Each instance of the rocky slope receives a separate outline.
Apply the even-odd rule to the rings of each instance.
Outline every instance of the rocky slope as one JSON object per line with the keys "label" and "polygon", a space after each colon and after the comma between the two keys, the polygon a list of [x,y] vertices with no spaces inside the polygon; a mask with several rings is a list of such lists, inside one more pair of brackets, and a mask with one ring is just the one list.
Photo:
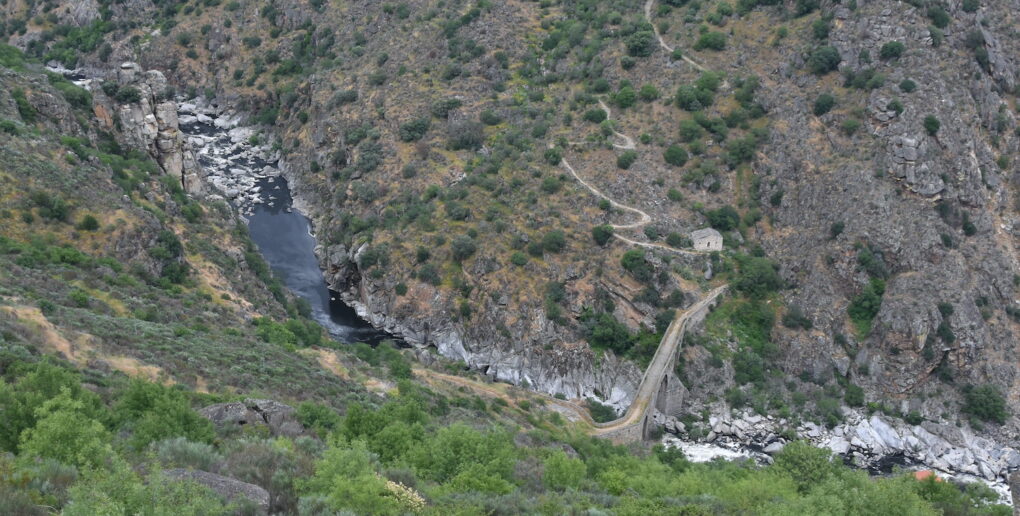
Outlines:
{"label": "rocky slope", "polygon": [[[735,253],[774,258],[787,288],[767,300],[775,317],[799,313],[808,321],[769,328],[776,353],[760,353],[770,375],[753,385],[737,380],[737,368],[727,362],[751,346],[733,318],[718,323],[687,352],[687,376],[695,402],[709,404],[728,389],[794,406],[796,392],[810,392],[817,413],[825,396],[840,401],[847,386],[863,387],[867,401],[944,424],[963,423],[961,386],[994,384],[1015,414],[1020,406],[1020,384],[1016,379],[1018,236],[1016,2],[765,2],[649,3],[627,2],[437,2],[422,0],[400,4],[264,2],[162,9],[143,1],[56,9],[57,22],[34,21],[46,6],[11,1],[2,8],[11,20],[32,20],[8,40],[53,59],[69,60],[52,24],[68,22],[100,32],[103,43],[75,57],[77,67],[108,70],[127,60],[161,70],[178,91],[197,90],[264,127],[304,208],[313,217],[328,281],[371,322],[498,378],[550,392],[626,404],[640,376],[640,368],[585,343],[598,337],[581,318],[585,307],[609,313],[632,329],[654,326],[657,311],[690,303],[703,285],[706,268],[731,281],[744,266]],[[598,199],[557,166],[563,156],[605,195],[651,214],[653,232],[632,231],[625,236],[646,243],[675,232],[678,238],[710,222],[724,230],[729,251],[711,260],[649,252],[640,278],[620,262],[629,245],[594,245],[592,226],[629,221],[627,213],[601,210]],[[171,150],[161,164],[176,170],[178,142],[154,110],[156,136],[142,143]],[[1017,442],[1017,419],[984,428],[1006,442]],[[601,101],[612,104],[614,121],[600,126],[585,120]],[[633,156],[613,147],[618,132],[638,140]],[[736,221],[717,220],[712,210],[733,205]],[[95,29],[84,22],[104,17],[120,23]],[[685,147],[684,159],[664,157],[675,144]],[[637,343],[621,353],[641,361]],[[724,73],[725,81],[690,65]]]}

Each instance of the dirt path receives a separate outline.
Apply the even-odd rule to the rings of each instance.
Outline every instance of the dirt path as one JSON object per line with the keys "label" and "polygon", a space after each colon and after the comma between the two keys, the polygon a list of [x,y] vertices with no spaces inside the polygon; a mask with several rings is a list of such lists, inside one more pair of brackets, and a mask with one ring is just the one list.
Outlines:
{"label": "dirt path", "polygon": [[[674,48],[669,46],[664,40],[657,27],[652,21],[652,9],[655,3],[655,0],[647,0],[644,6],[645,17],[648,23],[651,24],[655,35],[661,48],[671,53],[674,51]],[[709,70],[689,57],[684,53],[681,57],[683,60],[699,71],[707,71]]]}
{"label": "dirt path", "polygon": [[[623,145],[613,144],[613,147],[621,149],[630,150],[636,149],[636,145],[633,139],[626,135],[617,131],[614,127],[613,132],[614,136],[621,139],[625,142]],[[612,110],[606,105],[602,99],[598,99],[599,106],[607,113],[607,120],[612,120]]]}

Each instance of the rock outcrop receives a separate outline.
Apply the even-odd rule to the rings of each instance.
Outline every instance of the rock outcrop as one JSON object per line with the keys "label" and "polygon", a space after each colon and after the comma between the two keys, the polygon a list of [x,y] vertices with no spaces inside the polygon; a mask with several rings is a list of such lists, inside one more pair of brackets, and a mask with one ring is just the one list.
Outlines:
{"label": "rock outcrop", "polygon": [[270,504],[270,493],[262,487],[235,479],[203,471],[178,469],[163,470],[163,475],[172,480],[182,480],[195,482],[208,488],[228,501],[246,503],[254,507],[257,515],[268,515]]}
{"label": "rock outcrop", "polygon": [[[137,63],[125,62],[117,70],[115,82],[118,88],[92,88],[96,100],[94,110],[97,118],[111,133],[116,126],[121,130],[115,132],[121,139],[121,144],[136,149],[143,150],[158,162],[164,173],[179,178],[183,187],[191,193],[201,193],[204,188],[200,166],[180,127],[177,111],[177,105],[163,73],[157,70],[143,71]],[[106,91],[112,92],[113,96],[107,96]]]}
{"label": "rock outcrop", "polygon": [[273,400],[251,399],[246,399],[242,402],[231,402],[212,405],[199,410],[200,415],[208,419],[218,426],[223,427],[266,426],[273,435],[293,437],[303,434],[305,428],[296,420],[294,408]]}

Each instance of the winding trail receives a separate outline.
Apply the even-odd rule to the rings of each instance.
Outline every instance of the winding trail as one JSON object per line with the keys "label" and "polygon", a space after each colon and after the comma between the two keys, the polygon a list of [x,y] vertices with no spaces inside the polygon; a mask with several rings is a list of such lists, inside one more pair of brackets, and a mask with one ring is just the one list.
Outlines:
{"label": "winding trail", "polygon": [[[655,3],[655,0],[647,0],[644,6],[644,10],[646,21],[650,24],[661,48],[671,53],[674,51],[674,48],[668,45],[664,40],[657,27],[652,21],[652,9]],[[695,61],[684,53],[681,56],[682,59],[696,69],[703,72],[708,70],[708,69]]]}
{"label": "winding trail", "polygon": [[[621,149],[632,150],[636,149],[636,144],[632,138],[618,131],[617,131],[614,126],[613,131],[614,136],[621,139],[625,142],[623,145],[613,144],[613,147]],[[607,120],[612,120],[612,110],[606,105],[602,99],[598,99],[598,102],[601,108],[606,112]]]}

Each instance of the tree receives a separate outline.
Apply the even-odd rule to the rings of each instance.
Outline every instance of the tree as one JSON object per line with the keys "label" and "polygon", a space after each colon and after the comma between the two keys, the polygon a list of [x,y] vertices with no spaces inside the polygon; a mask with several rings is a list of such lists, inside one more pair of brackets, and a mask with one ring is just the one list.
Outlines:
{"label": "tree", "polygon": [[603,110],[599,108],[595,108],[589,110],[585,112],[584,117],[583,115],[584,120],[594,123],[601,123],[607,119],[607,113]]}
{"label": "tree", "polygon": [[814,447],[804,441],[795,441],[786,445],[780,453],[775,456],[774,469],[789,476],[796,484],[799,490],[804,493],[839,473],[839,466],[833,461],[831,452]]}
{"label": "tree", "polygon": [[543,482],[548,489],[559,491],[578,487],[586,474],[586,466],[581,460],[568,457],[563,450],[557,450],[544,460],[544,465]]}
{"label": "tree", "polygon": [[671,165],[677,167],[681,167],[686,164],[688,157],[687,152],[680,146],[675,144],[670,146],[663,152],[664,160]]}
{"label": "tree", "polygon": [[700,138],[705,130],[693,119],[684,119],[679,124],[679,134],[682,141],[687,142],[691,142]]}
{"label": "tree", "polygon": [[658,89],[652,84],[645,84],[639,89],[638,95],[643,101],[648,102],[652,102],[660,97],[660,93]]}
{"label": "tree", "polygon": [[626,37],[625,44],[628,55],[635,57],[645,57],[650,56],[654,48],[654,42],[655,38],[652,31],[637,31]]}
{"label": "tree", "polygon": [[625,86],[618,91],[613,97],[613,102],[621,108],[625,109],[633,106],[637,99],[637,92],[630,86]]}
{"label": "tree", "polygon": [[825,93],[819,96],[814,103],[813,112],[815,116],[821,116],[829,112],[835,105],[835,99],[831,94]]}
{"label": "tree", "polygon": [[127,389],[121,396],[114,408],[115,417],[120,423],[122,428],[132,433],[130,442],[134,448],[140,450],[153,442],[175,437],[184,437],[193,442],[212,442],[215,435],[211,423],[190,408],[184,395],[179,391],[155,383],[142,380],[133,380]]}
{"label": "tree", "polygon": [[36,425],[22,433],[19,446],[22,458],[35,457],[52,458],[64,464],[80,467],[102,468],[114,453],[110,443],[111,437],[101,423],[89,416],[85,403],[73,397],[70,389],[62,388],[58,396],[47,401],[35,412],[37,419]]}
{"label": "tree", "polygon": [[477,251],[477,246],[473,239],[466,235],[460,235],[451,242],[452,257],[455,261],[460,262],[472,256]]}
{"label": "tree", "polygon": [[817,75],[824,75],[837,69],[839,64],[842,60],[838,50],[832,46],[822,46],[815,49],[811,54],[807,62],[810,71]]}
{"label": "tree", "polygon": [[376,474],[375,458],[368,449],[364,441],[355,441],[349,444],[341,438],[334,438],[315,466],[315,473],[311,478],[298,481],[299,490],[308,493],[318,494],[326,497],[328,505],[335,510],[348,510],[358,514],[385,515],[397,515],[404,512],[393,492],[388,489],[384,478]]}
{"label": "tree", "polygon": [[600,225],[592,228],[592,235],[594,240],[598,245],[602,246],[606,245],[613,235],[613,227],[609,225]]}
{"label": "tree", "polygon": [[923,125],[927,133],[931,136],[935,136],[940,129],[941,125],[939,120],[933,115],[927,115],[923,121]]}

